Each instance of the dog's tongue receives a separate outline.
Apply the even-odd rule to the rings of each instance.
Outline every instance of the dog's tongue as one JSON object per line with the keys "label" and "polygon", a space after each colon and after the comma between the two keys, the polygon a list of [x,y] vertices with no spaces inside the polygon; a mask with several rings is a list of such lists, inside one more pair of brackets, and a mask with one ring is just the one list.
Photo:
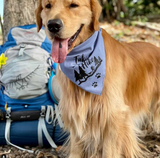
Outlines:
{"label": "dog's tongue", "polygon": [[68,39],[62,39],[64,40],[56,38],[55,38],[52,44],[51,55],[54,62],[59,63],[63,63],[67,55],[68,49]]}

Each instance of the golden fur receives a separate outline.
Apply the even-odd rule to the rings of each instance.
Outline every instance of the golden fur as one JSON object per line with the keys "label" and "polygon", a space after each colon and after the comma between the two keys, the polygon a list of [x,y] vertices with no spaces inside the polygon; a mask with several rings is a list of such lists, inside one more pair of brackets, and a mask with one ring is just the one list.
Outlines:
{"label": "golden fur", "polygon": [[[102,36],[103,36],[106,53],[106,73],[102,95],[101,96],[89,93],[83,90],[74,84],[58,69],[57,79],[60,84],[62,92],[62,98],[59,104],[64,122],[65,126],[70,131],[70,151],[69,158],[119,158],[123,157],[128,158],[135,158],[144,157],[142,150],[140,147],[138,136],[138,127],[140,130],[146,121],[151,124],[156,132],[160,133],[160,48],[159,48],[148,43],[139,42],[131,43],[121,43],[112,38],[106,31],[102,30]],[[58,18],[63,21],[64,27],[60,33],[60,38],[67,38],[72,36],[79,28],[81,24],[84,24],[82,30],[74,43],[68,52],[70,52],[74,46],[78,45],[90,37],[93,33],[99,29],[99,24],[98,20],[101,12],[101,8],[97,0],[39,0],[39,5],[36,11],[36,15],[38,31],[39,31],[43,24],[47,35],[53,41],[53,37],[46,27],[48,20]],[[73,9],[68,7],[72,3],[76,3],[79,7]],[[51,4],[51,9],[44,8],[47,4]]]}

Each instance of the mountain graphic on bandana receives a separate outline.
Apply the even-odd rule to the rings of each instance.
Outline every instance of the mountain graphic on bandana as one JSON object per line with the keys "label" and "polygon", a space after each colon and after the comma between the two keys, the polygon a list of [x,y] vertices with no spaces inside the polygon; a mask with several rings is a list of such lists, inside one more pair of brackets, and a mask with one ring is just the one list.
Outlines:
{"label": "mountain graphic on bandana", "polygon": [[[75,82],[79,82],[78,85],[79,85],[84,82],[86,82],[88,78],[94,75],[98,68],[101,64],[102,63],[102,59],[98,56],[98,58],[94,56],[93,58],[86,60],[83,61],[82,64],[81,63],[78,67],[78,71],[76,70],[74,70]],[[82,54],[82,59],[84,59],[83,55]]]}

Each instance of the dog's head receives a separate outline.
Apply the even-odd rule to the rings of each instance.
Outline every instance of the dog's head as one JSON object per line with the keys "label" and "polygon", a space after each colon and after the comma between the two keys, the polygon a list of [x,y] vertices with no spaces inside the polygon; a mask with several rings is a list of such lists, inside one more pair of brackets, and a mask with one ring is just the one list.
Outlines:
{"label": "dog's head", "polygon": [[94,31],[98,31],[99,29],[99,18],[101,11],[101,7],[98,1],[99,0],[39,0],[39,2],[38,7],[35,12],[36,14],[37,28],[39,32],[40,28],[44,25],[46,34],[51,41],[53,41],[51,54],[54,61],[60,63],[64,61],[67,54],[69,52],[76,46],[83,42],[92,35]]}

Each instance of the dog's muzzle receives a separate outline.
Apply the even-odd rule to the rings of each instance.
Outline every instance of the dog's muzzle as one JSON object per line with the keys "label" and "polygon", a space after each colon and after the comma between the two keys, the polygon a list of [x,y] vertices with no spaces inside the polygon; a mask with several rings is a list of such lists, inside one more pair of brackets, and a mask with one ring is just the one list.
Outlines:
{"label": "dog's muzzle", "polygon": [[48,29],[51,33],[57,33],[63,28],[63,24],[61,20],[59,19],[55,19],[53,20],[49,20],[47,25]]}

